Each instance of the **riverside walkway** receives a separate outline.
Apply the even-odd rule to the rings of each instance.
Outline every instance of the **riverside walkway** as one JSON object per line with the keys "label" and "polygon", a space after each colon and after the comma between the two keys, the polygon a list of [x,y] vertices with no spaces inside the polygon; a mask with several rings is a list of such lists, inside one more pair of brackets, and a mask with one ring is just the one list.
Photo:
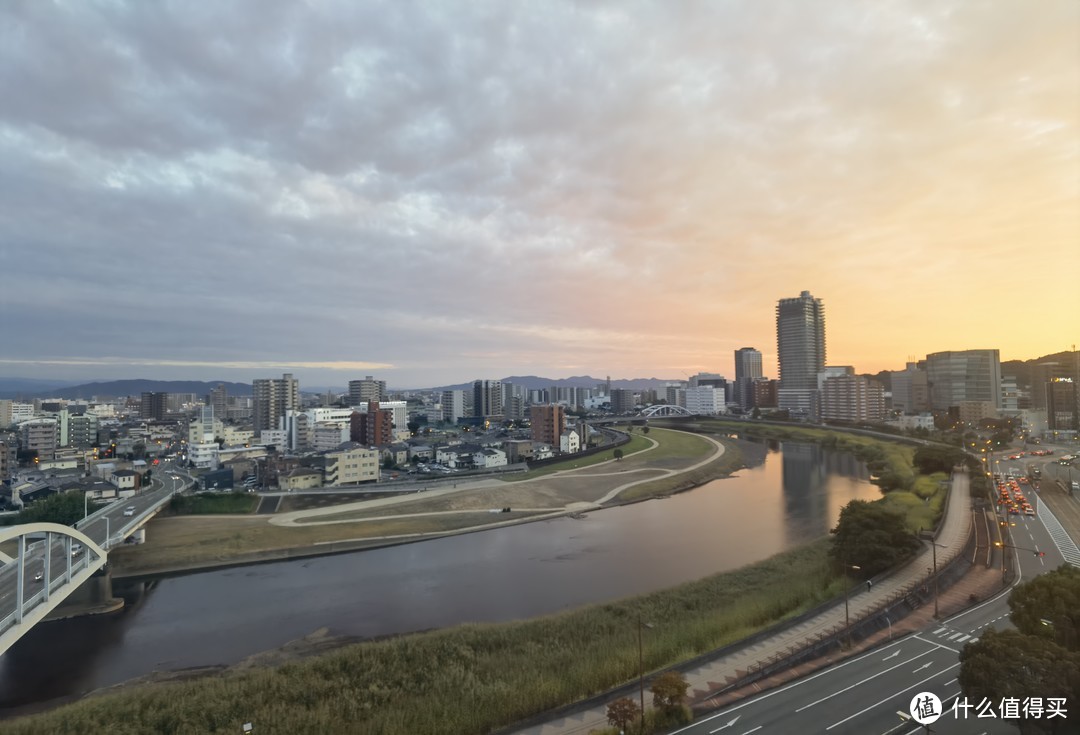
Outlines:
{"label": "riverside walkway", "polygon": [[[716,705],[720,705],[719,695],[762,662],[779,658],[845,626],[845,606],[842,600],[812,618],[737,650],[725,649],[726,655],[719,654],[689,669],[681,669],[690,685],[690,701],[707,703],[713,696],[717,696]],[[851,595],[849,600],[850,620],[854,622],[909,591],[926,583],[928,570],[934,563],[933,549],[927,545],[922,553],[906,566],[867,590],[861,587],[859,593]],[[971,501],[968,474],[958,471],[953,476],[948,502],[937,539],[937,565],[940,570],[962,552],[972,531]],[[548,721],[515,731],[515,735],[587,735],[591,730],[607,728],[606,709],[608,702],[625,695],[619,693],[598,703],[595,699],[577,711],[562,710]]]}

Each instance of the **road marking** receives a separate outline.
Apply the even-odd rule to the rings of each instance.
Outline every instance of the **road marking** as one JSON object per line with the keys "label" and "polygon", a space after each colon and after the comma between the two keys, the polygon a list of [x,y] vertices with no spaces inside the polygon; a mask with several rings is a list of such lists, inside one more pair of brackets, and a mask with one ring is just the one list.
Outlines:
{"label": "road marking", "polygon": [[899,655],[900,651],[898,650],[881,660],[885,661],[895,657]]}
{"label": "road marking", "polygon": [[937,643],[937,642],[922,638],[917,634],[914,637],[922,641],[959,654],[959,650]]}
{"label": "road marking", "polygon": [[962,643],[968,640],[972,636],[964,634],[965,635],[957,640],[957,643]]}
{"label": "road marking", "polygon": [[724,725],[719,728],[710,731],[710,735],[733,726],[741,715],[738,715],[730,721]]}
{"label": "road marking", "polygon": [[949,637],[949,640],[952,641],[964,634],[957,632]]}
{"label": "road marking", "polygon": [[754,732],[758,730],[762,729],[763,725],[760,725],[756,727],[741,734],[744,735],[749,735]]}
{"label": "road marking", "polygon": [[922,670],[924,670],[932,665],[932,662],[927,662],[922,666],[913,671],[912,673],[916,673]]}
{"label": "road marking", "polygon": [[[824,670],[806,677],[796,682],[768,692],[754,699],[724,710],[678,730],[669,733],[669,735],[675,735],[697,727],[708,721],[724,716],[724,715],[755,703],[759,702],[820,677],[837,671],[851,664],[878,653],[888,648],[899,645],[909,638],[905,637],[887,645],[876,651],[872,651],[850,659]],[[928,643],[933,642],[920,639]]]}
{"label": "road marking", "polygon": [[[863,680],[835,692],[795,710],[796,712],[800,712],[845,692],[884,674],[903,666],[907,665],[915,660],[933,652],[931,649],[909,659],[872,675]],[[928,662],[926,666],[931,665]]]}
{"label": "road marking", "polygon": [[942,627],[932,633],[935,635],[938,635],[947,630],[947,627]]}
{"label": "road marking", "polygon": [[906,688],[894,693],[888,697],[853,714],[844,719],[833,724],[827,727],[826,732],[836,727],[887,702],[891,699],[915,688],[943,673],[959,666],[959,661],[940,672],[933,674]]}

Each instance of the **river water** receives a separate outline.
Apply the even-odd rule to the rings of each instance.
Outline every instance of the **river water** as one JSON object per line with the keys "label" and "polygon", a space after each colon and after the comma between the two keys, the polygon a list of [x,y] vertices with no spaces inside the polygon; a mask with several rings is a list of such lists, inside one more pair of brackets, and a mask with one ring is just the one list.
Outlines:
{"label": "river water", "polygon": [[337,635],[380,636],[474,621],[501,621],[519,619],[653,591],[748,564],[827,534],[847,501],[881,497],[856,458],[812,445],[786,442],[757,452],[756,466],[673,497],[590,513],[583,519],[564,518],[376,550],[185,575],[118,592],[129,599],[124,613],[106,618],[85,618],[39,625],[0,658],[0,717],[160,670],[234,663],[251,654],[278,647],[324,626]]}

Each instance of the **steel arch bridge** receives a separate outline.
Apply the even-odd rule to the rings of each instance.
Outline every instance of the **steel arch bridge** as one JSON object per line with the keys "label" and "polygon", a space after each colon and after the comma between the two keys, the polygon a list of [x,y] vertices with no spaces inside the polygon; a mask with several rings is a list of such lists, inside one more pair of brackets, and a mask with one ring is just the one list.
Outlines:
{"label": "steel arch bridge", "polygon": [[640,416],[648,418],[654,418],[674,416],[690,416],[697,415],[680,406],[670,405],[655,405],[641,410]]}
{"label": "steel arch bridge", "polygon": [[52,523],[32,523],[15,526],[0,530],[0,543],[17,540],[18,554],[0,568],[0,655],[36,624],[42,620],[76,589],[107,563],[107,552],[85,534],[71,527]]}

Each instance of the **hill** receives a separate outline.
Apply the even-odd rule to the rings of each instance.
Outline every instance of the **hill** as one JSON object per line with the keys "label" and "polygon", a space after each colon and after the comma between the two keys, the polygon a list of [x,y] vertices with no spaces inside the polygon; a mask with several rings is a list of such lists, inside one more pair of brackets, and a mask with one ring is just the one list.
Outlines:
{"label": "hill", "polygon": [[202,397],[219,385],[225,385],[228,394],[234,396],[249,396],[253,393],[251,384],[222,381],[166,381],[139,379],[95,382],[59,388],[40,390],[29,396],[24,393],[23,397],[82,399],[101,398],[113,398],[125,396],[139,396],[145,392],[192,393]]}

